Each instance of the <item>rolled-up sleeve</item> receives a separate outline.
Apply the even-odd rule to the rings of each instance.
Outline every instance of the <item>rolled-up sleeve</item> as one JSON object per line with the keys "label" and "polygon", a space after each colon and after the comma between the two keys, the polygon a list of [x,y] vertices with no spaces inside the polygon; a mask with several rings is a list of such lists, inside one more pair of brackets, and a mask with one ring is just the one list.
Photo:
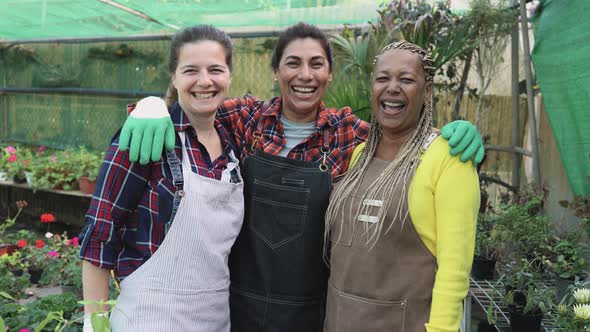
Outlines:
{"label": "rolled-up sleeve", "polygon": [[117,230],[130,219],[130,214],[135,213],[138,203],[145,191],[151,167],[129,162],[128,151],[118,151],[118,134],[116,134],[111,144],[108,148],[97,179],[97,186],[88,210],[85,216],[85,225],[80,235],[81,240],[80,258],[104,269],[112,269],[116,266],[117,255],[121,245],[121,240]]}

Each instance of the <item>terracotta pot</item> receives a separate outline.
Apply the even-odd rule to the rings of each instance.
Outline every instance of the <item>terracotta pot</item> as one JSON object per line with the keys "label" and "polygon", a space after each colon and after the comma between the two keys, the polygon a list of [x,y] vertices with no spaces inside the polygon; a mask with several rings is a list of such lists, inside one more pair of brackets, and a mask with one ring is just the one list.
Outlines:
{"label": "terracotta pot", "polygon": [[18,250],[18,246],[13,244],[0,244],[0,256],[4,255],[5,254],[11,254]]}
{"label": "terracotta pot", "polygon": [[86,194],[93,194],[95,189],[96,183],[96,181],[90,181],[88,177],[80,177],[79,179],[79,183],[80,191]]}

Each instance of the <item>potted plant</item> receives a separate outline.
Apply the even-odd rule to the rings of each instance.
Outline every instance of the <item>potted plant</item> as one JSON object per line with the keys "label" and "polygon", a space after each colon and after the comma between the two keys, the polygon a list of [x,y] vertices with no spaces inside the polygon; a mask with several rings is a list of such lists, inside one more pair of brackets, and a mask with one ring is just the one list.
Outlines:
{"label": "potted plant", "polygon": [[497,260],[500,258],[500,249],[496,237],[494,237],[492,232],[494,224],[492,218],[485,214],[480,214],[478,219],[476,237],[474,257],[471,274],[472,277],[479,280],[490,280],[495,278],[495,268]]}
{"label": "potted plant", "polygon": [[589,265],[588,258],[588,245],[582,240],[582,236],[580,232],[572,231],[553,236],[551,240],[552,255],[550,256],[548,267],[555,277],[556,289],[556,300],[560,301],[565,294],[568,287],[573,284],[576,279],[585,279],[588,272]]}
{"label": "potted plant", "polygon": [[27,147],[23,146],[19,146],[14,149],[15,153],[10,156],[8,161],[7,168],[7,173],[9,178],[13,177],[12,178],[15,183],[27,183],[31,186],[32,178],[32,172],[31,174],[32,166],[33,154],[31,150]]}
{"label": "potted plant", "polygon": [[503,299],[509,310],[511,331],[532,332],[540,331],[542,317],[554,307],[554,295],[552,291],[543,285],[542,278],[542,274],[538,271],[539,259],[529,260],[523,258],[508,263],[503,268],[503,272],[502,276],[499,280],[499,284],[504,286],[505,293]]}
{"label": "potted plant", "polygon": [[67,151],[56,151],[55,153],[42,155],[35,162],[32,168],[32,173],[34,181],[33,186],[34,189],[41,188],[46,189],[71,190],[77,187],[77,160],[71,157]]}
{"label": "potted plant", "polygon": [[10,146],[5,146],[7,147],[2,147],[2,151],[0,153],[0,181],[7,181],[9,180],[8,171],[8,166],[9,162],[14,162],[16,157],[12,157],[15,152],[16,154],[16,150],[14,147]]}
{"label": "potted plant", "polygon": [[21,276],[28,267],[27,263],[23,257],[22,252],[17,251],[13,253],[0,256],[0,268],[5,268],[12,272],[16,277]]}
{"label": "potted plant", "polygon": [[77,170],[77,175],[79,183],[80,191],[86,194],[93,194],[99,171],[105,154],[101,152],[101,153],[90,151],[81,146],[78,150],[74,151],[71,155],[74,160],[76,160]]}
{"label": "potted plant", "polygon": [[16,201],[17,211],[14,217],[7,217],[2,224],[0,222],[0,256],[6,254],[11,254],[17,250],[18,246],[14,243],[9,242],[10,237],[7,233],[7,230],[14,225],[17,219],[21,213],[23,209],[28,205],[26,201]]}

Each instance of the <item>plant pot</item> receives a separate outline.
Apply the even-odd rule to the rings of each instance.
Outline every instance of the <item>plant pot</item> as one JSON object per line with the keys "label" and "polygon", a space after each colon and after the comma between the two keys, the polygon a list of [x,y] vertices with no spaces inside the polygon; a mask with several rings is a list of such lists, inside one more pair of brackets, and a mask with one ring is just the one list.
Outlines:
{"label": "plant pot", "polygon": [[570,278],[562,278],[558,276],[557,276],[555,281],[556,293],[556,303],[559,303],[562,299],[567,293],[567,290],[569,286],[574,284],[575,279],[574,277]]}
{"label": "plant pot", "polygon": [[19,277],[23,275],[24,271],[21,269],[15,269],[11,270],[11,272],[15,277]]}
{"label": "plant pot", "polygon": [[90,181],[88,177],[80,177],[79,179],[79,183],[80,191],[86,194],[93,194],[95,189],[96,183],[96,181]]}
{"label": "plant pot", "polygon": [[475,257],[472,266],[471,275],[474,279],[479,280],[491,280],[495,278],[495,270],[496,260],[489,260],[479,257]]}
{"label": "plant pot", "polygon": [[32,172],[24,172],[26,181],[27,184],[32,187],[33,185],[33,176]]}
{"label": "plant pot", "polygon": [[0,181],[7,182],[9,180],[7,172],[3,171],[0,171]]}
{"label": "plant pot", "polygon": [[35,269],[29,269],[28,271],[30,275],[30,282],[33,284],[38,284],[41,277],[43,273],[43,270]]}
{"label": "plant pot", "polygon": [[524,314],[520,312],[515,312],[510,309],[510,327],[512,332],[537,332],[541,330],[541,325],[543,314],[541,313],[530,313]]}
{"label": "plant pot", "polygon": [[0,256],[4,255],[5,254],[11,254],[18,250],[18,246],[13,244],[0,244]]}
{"label": "plant pot", "polygon": [[23,184],[27,182],[26,177],[27,176],[21,175],[15,175],[13,178],[13,182],[17,184]]}
{"label": "plant pot", "polygon": [[480,321],[477,326],[477,332],[496,332],[498,331],[496,327],[495,326],[490,324],[486,321]]}

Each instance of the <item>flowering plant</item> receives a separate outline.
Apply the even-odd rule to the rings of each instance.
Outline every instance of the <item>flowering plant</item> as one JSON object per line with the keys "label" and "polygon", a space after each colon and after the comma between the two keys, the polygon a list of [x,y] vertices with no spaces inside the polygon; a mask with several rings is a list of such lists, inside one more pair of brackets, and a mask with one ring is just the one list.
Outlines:
{"label": "flowering plant", "polygon": [[13,148],[9,151],[10,155],[8,158],[7,169],[8,175],[13,177],[20,178],[25,178],[25,172],[31,172],[32,168],[33,153],[29,148],[21,146],[15,148],[10,146],[5,149]]}
{"label": "flowering plant", "polygon": [[68,190],[72,189],[77,181],[78,177],[77,169],[79,168],[78,161],[70,155],[69,151],[58,151],[51,154],[46,153],[39,156],[32,168],[32,175],[34,179],[33,187],[38,188],[59,189]]}
{"label": "flowering plant", "polygon": [[10,227],[14,225],[17,219],[21,213],[23,209],[27,206],[27,202],[25,201],[16,201],[17,211],[14,217],[7,217],[4,221],[4,222],[0,224],[0,244],[4,243],[6,240],[7,235],[6,232]]}
{"label": "flowering plant", "polygon": [[2,148],[2,152],[0,154],[0,171],[4,171],[7,170],[8,164],[16,161],[16,149],[11,146],[7,146]]}
{"label": "flowering plant", "polygon": [[568,293],[560,303],[557,308],[557,317],[556,324],[559,330],[568,331],[590,331],[590,296],[589,281],[580,281],[579,279],[568,289]]}

